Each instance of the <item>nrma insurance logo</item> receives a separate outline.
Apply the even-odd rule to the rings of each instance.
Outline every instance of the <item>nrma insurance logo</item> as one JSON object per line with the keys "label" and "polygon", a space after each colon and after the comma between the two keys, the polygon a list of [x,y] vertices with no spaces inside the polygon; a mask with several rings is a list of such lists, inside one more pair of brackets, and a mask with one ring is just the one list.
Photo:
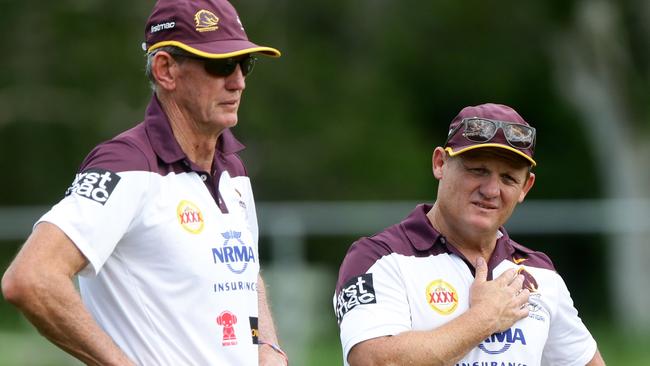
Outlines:
{"label": "nrma insurance logo", "polygon": [[241,274],[246,271],[246,270],[250,262],[255,262],[255,253],[252,247],[244,243],[241,238],[241,232],[233,231],[228,231],[221,234],[225,240],[221,248],[212,248],[213,258],[215,264],[225,264],[230,271],[236,274]]}
{"label": "nrma insurance logo", "polygon": [[493,334],[479,345],[479,349],[488,354],[493,355],[504,353],[509,350],[512,345],[518,342],[526,346],[526,342],[524,334],[522,330],[518,328],[511,328],[503,332]]}

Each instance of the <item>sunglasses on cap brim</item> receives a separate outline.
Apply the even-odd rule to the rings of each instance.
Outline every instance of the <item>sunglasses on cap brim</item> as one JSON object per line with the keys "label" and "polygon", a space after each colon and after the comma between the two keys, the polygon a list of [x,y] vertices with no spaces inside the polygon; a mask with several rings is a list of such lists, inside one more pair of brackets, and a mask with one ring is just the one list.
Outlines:
{"label": "sunglasses on cap brim", "polygon": [[202,61],[206,72],[214,76],[224,77],[229,76],[236,70],[237,65],[239,65],[243,76],[247,76],[253,71],[257,58],[250,54],[241,55],[241,56],[219,59],[206,58],[202,57],[185,54],[172,54],[173,57],[189,58]]}
{"label": "sunglasses on cap brim", "polygon": [[498,130],[502,130],[506,140],[512,147],[519,149],[529,149],[534,147],[536,135],[535,128],[525,125],[517,123],[488,119],[483,118],[474,117],[463,119],[460,124],[453,129],[449,134],[445,145],[462,129],[462,136],[473,142],[484,143],[488,142],[494,138]]}

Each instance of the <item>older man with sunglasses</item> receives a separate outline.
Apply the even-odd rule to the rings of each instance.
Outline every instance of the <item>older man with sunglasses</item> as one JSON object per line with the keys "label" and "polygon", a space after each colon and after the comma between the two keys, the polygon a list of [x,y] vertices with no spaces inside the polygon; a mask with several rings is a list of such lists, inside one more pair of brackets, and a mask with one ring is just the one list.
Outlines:
{"label": "older man with sunglasses", "polygon": [[341,266],[333,304],[339,324],[345,365],[452,365],[463,366],[604,365],[595,341],[579,317],[566,286],[546,254],[528,249],[511,239],[503,226],[534,184],[535,176],[530,169],[536,165],[533,155],[537,132],[512,108],[497,103],[465,107],[451,122],[446,143],[433,151],[433,175],[439,181],[437,199],[433,205],[421,204],[402,222],[368,238],[362,238],[351,246]]}
{"label": "older man with sunglasses", "polygon": [[[2,288],[5,299],[18,306],[46,338],[88,365],[287,365],[288,359],[278,344],[261,276],[258,252],[258,228],[251,184],[237,152],[245,148],[229,130],[238,123],[238,111],[246,81],[255,64],[254,54],[280,57],[279,50],[250,43],[235,9],[225,0],[161,0],[156,3],[145,27],[146,72],[154,92],[142,123],[95,148],[85,159],[64,198],[38,221],[30,237],[3,277]],[[78,275],[80,296],[72,280]]]}

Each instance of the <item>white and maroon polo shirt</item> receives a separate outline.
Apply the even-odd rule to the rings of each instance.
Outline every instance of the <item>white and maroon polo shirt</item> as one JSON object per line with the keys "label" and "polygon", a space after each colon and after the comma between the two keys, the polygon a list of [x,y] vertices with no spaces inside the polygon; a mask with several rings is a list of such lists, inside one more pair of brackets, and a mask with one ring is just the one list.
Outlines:
{"label": "white and maroon polo shirt", "polygon": [[[382,336],[394,335],[411,330],[430,330],[440,327],[469,309],[469,290],[474,278],[474,267],[432,227],[426,215],[431,205],[419,205],[405,220],[372,237],[360,239],[351,246],[341,266],[333,303],[339,324],[345,366],[350,348],[362,341]],[[596,353],[596,343],[578,316],[566,285],[545,254],[528,249],[510,239],[502,227],[495,250],[488,263],[489,270],[488,279],[496,278],[509,268],[515,268],[525,275],[524,286],[531,291],[529,316],[519,321],[504,332],[491,335],[455,364],[461,366],[490,366],[585,365]]]}
{"label": "white and maroon polo shirt", "polygon": [[39,220],[54,223],[63,230],[90,262],[79,278],[80,290],[85,304],[99,324],[134,361],[141,365],[257,365],[257,277],[259,270],[257,217],[250,182],[237,152],[243,148],[228,129],[219,138],[211,173],[203,171],[188,159],[174,138],[171,127],[156,97],[147,108],[144,122],[95,148],[86,158],[65,197]]}

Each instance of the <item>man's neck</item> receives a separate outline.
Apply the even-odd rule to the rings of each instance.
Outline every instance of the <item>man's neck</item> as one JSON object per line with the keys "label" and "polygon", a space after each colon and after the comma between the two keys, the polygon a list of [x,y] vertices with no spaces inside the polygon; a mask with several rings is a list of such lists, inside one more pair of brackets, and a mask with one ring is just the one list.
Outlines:
{"label": "man's neck", "polygon": [[161,105],[169,121],[174,136],[183,151],[192,162],[196,164],[203,170],[211,173],[211,170],[218,139],[221,131],[215,132],[211,132],[203,131],[198,123],[190,118],[177,104],[169,100],[161,101]]}
{"label": "man's neck", "polygon": [[446,221],[440,210],[436,202],[431,210],[426,215],[435,230],[445,237],[448,244],[453,246],[465,256],[470,263],[475,263],[478,256],[482,257],[488,262],[496,246],[497,236],[497,231],[487,233],[464,229],[462,230],[457,229]]}

